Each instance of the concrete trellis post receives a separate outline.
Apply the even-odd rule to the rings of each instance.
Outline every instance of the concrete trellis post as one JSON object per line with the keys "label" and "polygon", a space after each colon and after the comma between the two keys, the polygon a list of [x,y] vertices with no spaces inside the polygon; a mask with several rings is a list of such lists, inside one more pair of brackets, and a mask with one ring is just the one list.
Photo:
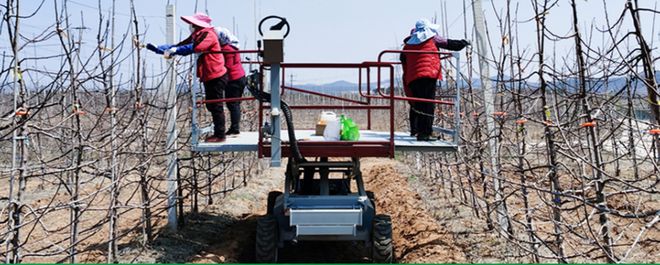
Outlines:
{"label": "concrete trellis post", "polygon": [[[166,148],[168,153],[167,170],[167,180],[168,226],[171,230],[176,230],[178,222],[176,210],[177,172],[177,141],[178,133],[176,127],[177,110],[176,105],[177,100],[176,87],[175,60],[169,60],[169,70],[166,79],[166,89],[161,91],[163,97],[166,101],[167,111],[166,115],[167,119],[167,128],[166,126],[167,135]],[[166,8],[166,43],[175,43],[175,5],[168,5]]]}

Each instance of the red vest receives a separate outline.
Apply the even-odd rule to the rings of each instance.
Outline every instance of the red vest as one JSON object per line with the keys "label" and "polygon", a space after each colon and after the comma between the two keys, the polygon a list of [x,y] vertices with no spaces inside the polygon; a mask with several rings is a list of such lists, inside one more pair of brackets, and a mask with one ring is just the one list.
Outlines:
{"label": "red vest", "polygon": [[224,56],[220,53],[221,49],[216,32],[213,28],[203,28],[192,33],[193,49],[195,53],[200,53],[197,65],[197,75],[201,82],[205,82],[225,75],[227,71],[225,64]]}
{"label": "red vest", "polygon": [[[420,78],[427,78],[442,79],[440,59],[439,54],[427,53],[429,54],[413,53],[405,53],[405,60],[406,62],[404,67],[405,75],[405,87],[413,81]],[[438,50],[432,38],[420,44],[412,45],[406,44],[403,49],[413,51],[422,51],[437,52]]]}
{"label": "red vest", "polygon": [[[229,81],[237,80],[245,76],[245,72],[243,67],[241,63],[241,58],[240,53],[224,53],[225,65],[228,71],[229,76]],[[239,50],[230,44],[226,44],[221,47],[223,51],[237,51]]]}

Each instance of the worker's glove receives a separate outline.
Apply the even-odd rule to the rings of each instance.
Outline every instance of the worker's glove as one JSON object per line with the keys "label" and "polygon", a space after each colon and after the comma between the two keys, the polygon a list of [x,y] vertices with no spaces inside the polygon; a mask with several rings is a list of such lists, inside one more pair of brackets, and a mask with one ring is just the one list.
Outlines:
{"label": "worker's glove", "polygon": [[153,52],[158,53],[162,53],[162,51],[160,50],[154,45],[150,43],[147,43],[146,46],[147,49]]}
{"label": "worker's glove", "polygon": [[459,41],[465,46],[471,46],[471,42],[468,40],[463,39]]}
{"label": "worker's glove", "polygon": [[159,45],[161,46],[155,46],[155,45],[151,43],[147,43],[146,48],[151,51],[161,55],[165,53],[163,52],[174,46],[170,44]]}
{"label": "worker's glove", "polygon": [[462,39],[463,40],[458,40],[448,39],[447,42],[445,49],[455,51],[459,51],[466,47],[466,46],[470,45],[470,42],[466,40]]}
{"label": "worker's glove", "polygon": [[172,47],[168,49],[166,49],[163,53],[165,57],[171,57],[172,55],[176,55],[177,49],[177,47],[175,46],[173,47]]}

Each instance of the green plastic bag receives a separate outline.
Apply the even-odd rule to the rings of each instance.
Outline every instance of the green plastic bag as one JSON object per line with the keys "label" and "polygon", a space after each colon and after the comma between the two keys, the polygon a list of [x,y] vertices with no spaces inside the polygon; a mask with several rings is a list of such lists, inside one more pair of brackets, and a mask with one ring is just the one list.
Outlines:
{"label": "green plastic bag", "polygon": [[359,128],[355,122],[351,119],[347,118],[343,115],[341,115],[340,120],[341,127],[341,131],[340,140],[355,141],[359,140],[360,137]]}

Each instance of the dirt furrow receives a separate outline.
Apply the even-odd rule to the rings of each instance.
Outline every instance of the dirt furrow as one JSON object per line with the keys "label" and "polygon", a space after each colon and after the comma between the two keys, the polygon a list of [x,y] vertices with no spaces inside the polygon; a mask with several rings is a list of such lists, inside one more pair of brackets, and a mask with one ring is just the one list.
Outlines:
{"label": "dirt furrow", "polygon": [[440,226],[425,207],[421,197],[410,188],[407,181],[408,177],[397,170],[397,161],[389,160],[367,160],[363,165],[366,186],[376,194],[376,200],[377,210],[381,213],[389,214],[392,218],[393,228],[393,237],[395,248],[396,261],[403,263],[451,263],[466,262],[466,257],[462,250],[454,245],[452,236],[447,230]]}

